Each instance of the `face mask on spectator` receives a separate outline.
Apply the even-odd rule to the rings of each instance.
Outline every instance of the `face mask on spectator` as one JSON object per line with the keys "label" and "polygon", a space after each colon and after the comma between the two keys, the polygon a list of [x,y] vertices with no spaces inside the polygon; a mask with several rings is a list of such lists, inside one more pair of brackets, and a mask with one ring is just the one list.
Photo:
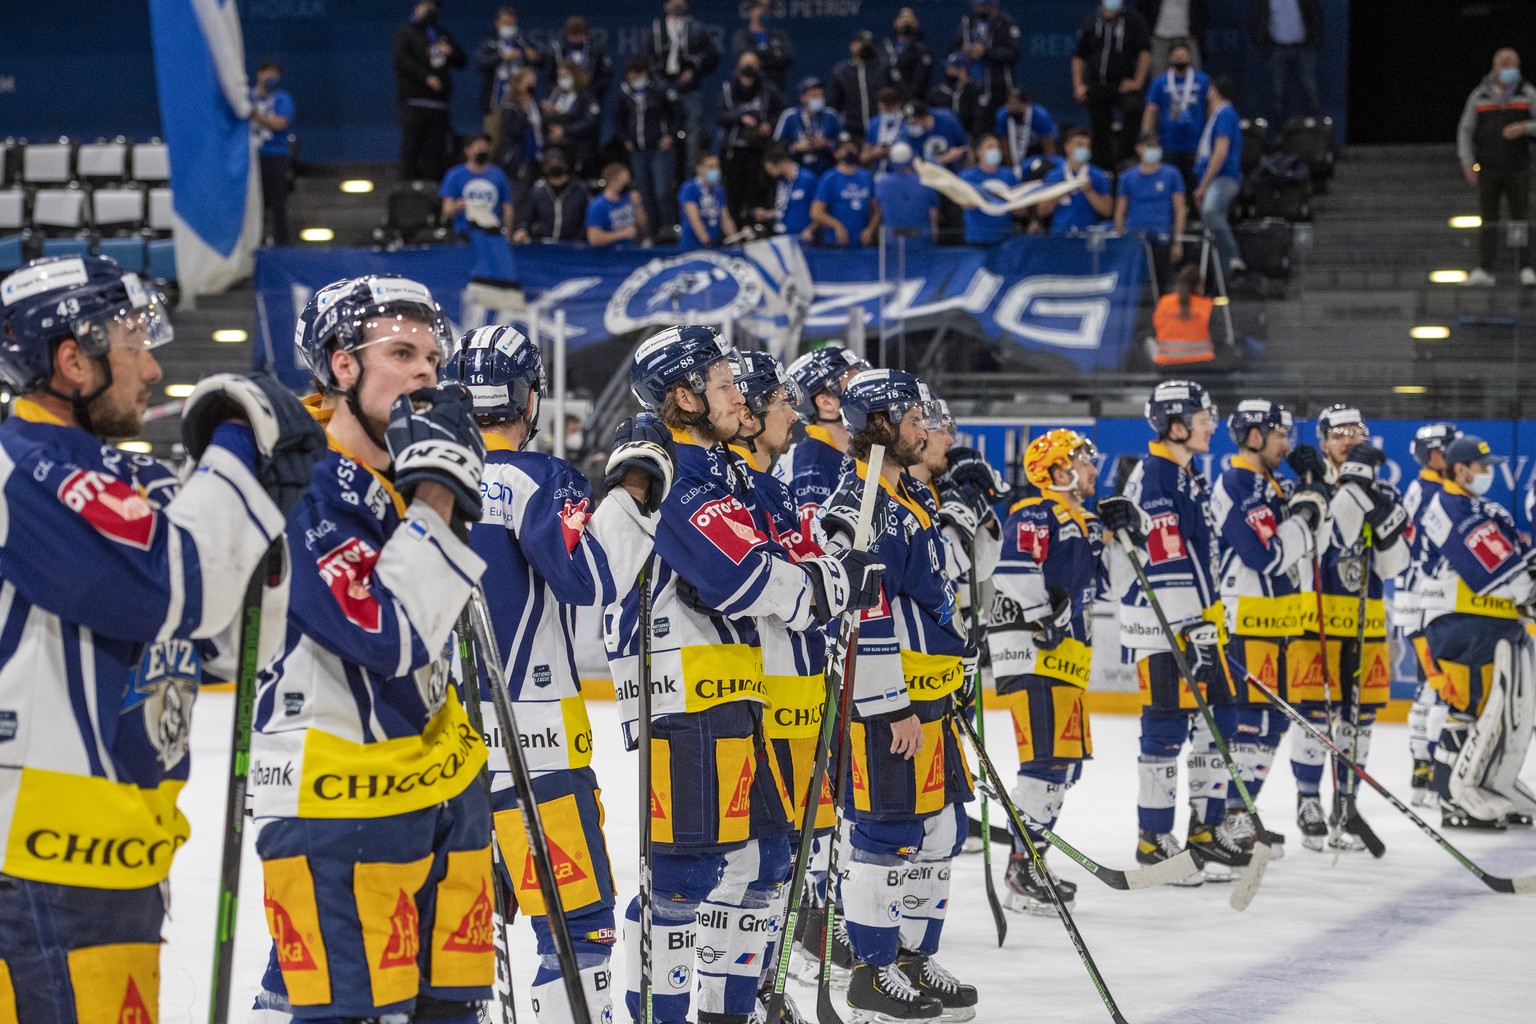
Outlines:
{"label": "face mask on spectator", "polygon": [[568,176],[569,170],[565,165],[557,164],[549,166],[546,171],[546,177],[552,181],[559,181],[563,180]]}
{"label": "face mask on spectator", "polygon": [[718,184],[721,179],[721,170],[718,168],[710,168],[705,170],[704,175],[705,181],[710,184]]}
{"label": "face mask on spectator", "polygon": [[1473,495],[1483,495],[1491,488],[1494,478],[1494,472],[1490,469],[1485,472],[1475,473],[1472,477],[1467,488]]}
{"label": "face mask on spectator", "polygon": [[811,97],[806,102],[806,108],[810,113],[815,114],[822,112],[825,108],[826,103],[824,97]]}
{"label": "face mask on spectator", "polygon": [[738,70],[738,76],[744,81],[749,83],[758,81],[759,75],[759,70],[755,67],[751,66],[743,67]]}
{"label": "face mask on spectator", "polygon": [[1143,152],[1143,162],[1150,164],[1157,164],[1161,162],[1163,155],[1163,151],[1161,147],[1157,146],[1147,146]]}
{"label": "face mask on spectator", "polygon": [[481,165],[487,162],[489,158],[489,154],[488,150],[480,149],[469,152],[468,158],[470,163],[476,165]]}
{"label": "face mask on spectator", "polygon": [[505,41],[512,41],[517,35],[517,25],[500,25],[497,30],[500,38]]}
{"label": "face mask on spectator", "polygon": [[869,44],[862,44],[857,51],[857,55],[860,60],[865,62],[872,61],[875,57],[875,50],[873,46]]}
{"label": "face mask on spectator", "polygon": [[629,85],[632,91],[636,93],[640,93],[644,92],[647,86],[647,80],[644,78],[635,78],[629,80]]}
{"label": "face mask on spectator", "polygon": [[1189,69],[1190,65],[1190,61],[1186,58],[1170,63],[1173,70],[1181,75]]}
{"label": "face mask on spectator", "polygon": [[280,76],[276,74],[272,74],[265,77],[265,88],[269,91],[277,89],[281,80]]}
{"label": "face mask on spectator", "polygon": [[982,166],[989,168],[995,168],[1001,164],[1001,151],[998,147],[988,146],[982,150],[980,155]]}
{"label": "face mask on spectator", "polygon": [[836,159],[839,164],[852,164],[856,162],[857,151],[851,148],[847,148],[838,151],[836,155]]}
{"label": "face mask on spectator", "polygon": [[557,85],[560,90],[565,91],[571,91],[574,86],[574,80],[572,76],[568,75],[561,75],[557,77]]}
{"label": "face mask on spectator", "polygon": [[1504,85],[1508,87],[1513,86],[1519,82],[1521,75],[1520,70],[1515,67],[1505,67],[1499,70],[1499,81]]}
{"label": "face mask on spectator", "polygon": [[1078,145],[1072,148],[1069,155],[1072,162],[1079,165],[1086,164],[1089,160],[1091,156],[1090,146]]}
{"label": "face mask on spectator", "polygon": [[1116,13],[1120,12],[1123,6],[1123,0],[1103,0],[1104,10],[1108,13]]}

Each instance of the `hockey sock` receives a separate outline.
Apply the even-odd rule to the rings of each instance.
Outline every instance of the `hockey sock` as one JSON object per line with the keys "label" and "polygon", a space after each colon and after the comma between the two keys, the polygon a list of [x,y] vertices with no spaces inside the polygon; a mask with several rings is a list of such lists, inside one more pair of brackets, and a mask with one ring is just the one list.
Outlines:
{"label": "hockey sock", "polygon": [[[1017,807],[1026,820],[1042,824],[1047,828],[1054,829],[1067,791],[1075,780],[1080,770],[1080,761],[1063,765],[1057,762],[1032,761],[1021,764],[1013,793],[1013,797]],[[1018,836],[1014,836],[1013,847],[1016,852],[1026,852]]]}
{"label": "hockey sock", "polygon": [[1427,735],[1426,752],[1423,759],[1433,760],[1435,751],[1438,745],[1439,737],[1451,711],[1450,706],[1443,701],[1437,700],[1430,708],[1427,715],[1426,728]]}
{"label": "hockey sock", "polygon": [[748,1016],[754,1008],[765,948],[775,929],[777,897],[789,868],[788,838],[780,836],[757,841],[727,853],[721,881],[699,909],[697,951],[700,1013]]}
{"label": "hockey sock", "polygon": [[[1374,710],[1362,710],[1360,723],[1358,729],[1344,717],[1338,717],[1334,723],[1333,736],[1335,744],[1347,754],[1353,753],[1355,765],[1364,767],[1370,748]],[[1352,775],[1347,766],[1341,762],[1335,765],[1335,784],[1341,788],[1345,787]]]}
{"label": "hockey sock", "polygon": [[951,879],[951,860],[960,853],[967,831],[964,805],[952,803],[937,814],[924,819],[922,844],[915,860],[908,869],[902,884],[902,920],[900,928],[900,944],[902,948],[932,954],[937,951],[947,910]]}
{"label": "hockey sock", "polygon": [[[668,1024],[685,1024],[689,1017],[695,960],[696,904],[674,904],[667,902],[654,905],[651,927],[651,946],[652,1008],[654,1020]],[[625,915],[624,940],[626,955],[626,1006],[633,1020],[640,1020],[639,989],[641,970],[639,918],[639,905],[637,899],[632,901]]]}
{"label": "hockey sock", "polygon": [[1408,714],[1409,742],[1411,756],[1416,761],[1428,760],[1430,756],[1430,713],[1436,701],[1436,694],[1427,683],[1420,683]]}
{"label": "hockey sock", "polygon": [[1177,759],[1173,757],[1158,757],[1142,754],[1138,759],[1138,823],[1141,830],[1156,833],[1173,832],[1178,781]]}
{"label": "hockey sock", "polygon": [[[1320,793],[1321,783],[1328,753],[1326,746],[1305,730],[1298,730],[1293,739],[1292,767],[1299,795],[1316,796]],[[1321,729],[1326,730],[1328,726],[1324,711],[1320,708],[1303,708],[1304,712],[1309,720]]]}
{"label": "hockey sock", "polygon": [[1195,814],[1204,824],[1217,825],[1225,818],[1226,800],[1230,777],[1220,754],[1202,716],[1195,721],[1191,736],[1191,749],[1187,759],[1189,778],[1190,804]]}
{"label": "hockey sock", "polygon": [[[1252,800],[1256,801],[1265,782],[1276,753],[1279,741],[1284,732],[1284,717],[1261,708],[1241,708],[1238,714],[1237,731],[1230,749],[1235,763]],[[1231,786],[1226,801],[1228,808],[1240,808],[1244,806],[1240,794]]]}
{"label": "hockey sock", "polygon": [[612,1024],[613,1019],[611,971],[607,957],[592,965],[585,962],[591,954],[578,954],[580,980],[589,1016],[587,1021],[573,1021],[565,986],[556,962],[553,967],[543,959],[530,993],[535,1016],[539,1024]]}
{"label": "hockey sock", "polygon": [[852,951],[859,960],[877,966],[894,963],[898,952],[901,920],[903,911],[901,899],[907,865],[904,859],[893,854],[874,853],[855,848],[840,887]]}

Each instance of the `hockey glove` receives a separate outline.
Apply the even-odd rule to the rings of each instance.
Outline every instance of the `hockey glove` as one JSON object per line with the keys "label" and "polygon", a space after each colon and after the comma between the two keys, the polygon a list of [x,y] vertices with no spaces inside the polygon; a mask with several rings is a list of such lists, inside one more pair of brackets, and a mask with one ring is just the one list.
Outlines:
{"label": "hockey glove", "polygon": [[1135,546],[1144,547],[1152,528],[1151,520],[1136,503],[1122,496],[1108,496],[1098,501],[1097,514],[1105,530],[1115,534],[1124,532]]}
{"label": "hockey glove", "polygon": [[1184,652],[1191,678],[1189,683],[1205,685],[1207,694],[1225,692],[1226,680],[1220,664],[1220,652],[1216,627],[1210,622],[1198,622],[1185,627],[1181,634],[1184,642]]}
{"label": "hockey glove", "polygon": [[1340,468],[1338,479],[1340,483],[1356,482],[1368,489],[1376,478],[1378,469],[1386,463],[1386,455],[1384,451],[1371,445],[1363,443],[1357,445],[1350,450]]}
{"label": "hockey glove", "polygon": [[1321,482],[1326,479],[1326,462],[1317,448],[1311,445],[1300,445],[1287,456],[1287,462],[1302,483]]}
{"label": "hockey glove", "polygon": [[213,439],[214,431],[229,420],[243,420],[249,424],[256,448],[255,477],[285,518],[310,486],[314,464],[326,456],[327,442],[324,430],[294,394],[269,373],[255,373],[248,377],[224,373],[203,378],[185,401],[182,414],[182,440],[194,460],[200,459]]}
{"label": "hockey glove", "polygon": [[393,460],[396,487],[409,500],[421,483],[434,482],[448,489],[454,497],[454,518],[467,522],[479,521],[482,512],[479,486],[485,458],[485,445],[473,417],[473,403],[470,393],[462,384],[446,383],[436,388],[424,388],[395,400],[385,438]]}
{"label": "hockey glove", "polygon": [[884,568],[875,554],[850,548],[835,555],[826,555],[801,561],[798,565],[807,571],[813,588],[814,614],[819,622],[825,623],[845,611],[858,611],[876,606],[880,600],[880,586]]}
{"label": "hockey glove", "polygon": [[1059,587],[1050,587],[1047,591],[1051,601],[1051,612],[1049,617],[1035,624],[1033,641],[1038,650],[1047,651],[1055,649],[1070,635],[1073,608],[1067,592]]}
{"label": "hockey glove", "polygon": [[979,646],[973,641],[968,641],[961,655],[961,670],[963,674],[960,686],[954,693],[954,697],[956,709],[966,713],[976,702],[981,651]]}
{"label": "hockey glove", "polygon": [[1001,477],[979,452],[972,448],[956,446],[950,449],[947,455],[948,469],[938,482],[941,492],[948,486],[973,490],[979,493],[989,506],[1001,499],[1006,487]]}
{"label": "hockey glove", "polygon": [[641,507],[646,514],[654,514],[666,498],[674,478],[675,454],[672,433],[651,413],[643,412],[638,416],[625,420],[615,429],[605,470],[604,483],[610,491],[619,485],[628,470],[638,469],[650,476],[650,486]]}
{"label": "hockey glove", "polygon": [[1368,491],[1371,503],[1364,513],[1365,520],[1372,527],[1374,544],[1383,549],[1390,548],[1401,538],[1409,518],[1405,507],[1401,504],[1395,489],[1383,483],[1378,483]]}
{"label": "hockey glove", "polygon": [[[854,539],[858,517],[860,496],[856,491],[845,489],[835,494],[825,505],[818,520],[823,537],[819,539],[823,550],[830,552],[851,547]],[[875,520],[878,525],[880,519],[879,498],[877,494]],[[875,525],[875,535],[879,535],[880,527]]]}
{"label": "hockey glove", "polygon": [[1331,490],[1326,483],[1316,481],[1301,484],[1287,501],[1287,508],[1291,517],[1298,518],[1303,521],[1312,537],[1313,550],[1320,553],[1326,544],[1329,519],[1329,505]]}
{"label": "hockey glove", "polygon": [[715,609],[710,607],[700,596],[695,586],[682,577],[677,576],[675,588],[677,597],[680,603],[694,612],[707,616],[713,616],[721,614]]}

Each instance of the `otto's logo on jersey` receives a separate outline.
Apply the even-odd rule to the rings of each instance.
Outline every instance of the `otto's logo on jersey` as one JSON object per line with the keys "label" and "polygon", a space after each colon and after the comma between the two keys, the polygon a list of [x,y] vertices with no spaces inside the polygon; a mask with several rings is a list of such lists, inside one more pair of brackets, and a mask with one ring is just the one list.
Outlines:
{"label": "otto's logo on jersey", "polygon": [[1037,565],[1044,564],[1049,548],[1049,525],[1037,523],[1019,523],[1018,528],[1017,546],[1022,553],[1027,554]]}
{"label": "otto's logo on jersey", "polygon": [[588,498],[583,498],[578,502],[573,504],[569,499],[565,500],[560,515],[562,533],[568,553],[573,552],[580,539],[590,515],[587,511],[589,504]]}
{"label": "otto's logo on jersey", "polygon": [[1490,521],[1483,524],[1468,534],[1464,541],[1466,547],[1478,560],[1485,570],[1492,571],[1515,552],[1501,531],[1498,524]]}
{"label": "otto's logo on jersey", "polygon": [[1260,506],[1251,510],[1245,518],[1248,525],[1254,532],[1262,543],[1267,547],[1277,531],[1277,523],[1272,509],[1267,506]]}
{"label": "otto's logo on jersey", "polygon": [[381,610],[369,587],[372,570],[379,557],[377,552],[361,538],[352,537],[323,555],[316,564],[322,580],[332,592],[346,618],[361,628],[370,632],[378,632],[381,624]]}
{"label": "otto's logo on jersey", "polygon": [[1149,562],[1154,565],[1185,558],[1186,554],[1184,543],[1179,531],[1178,518],[1174,512],[1157,514],[1151,517],[1152,529],[1148,537],[1147,544]]}
{"label": "otto's logo on jersey", "polygon": [[56,495],[70,509],[81,516],[99,532],[115,541],[148,551],[155,524],[155,512],[146,499],[127,482],[95,470],[78,470],[66,477]]}
{"label": "otto's logo on jersey", "polygon": [[733,495],[710,503],[692,515],[691,520],[695,526],[712,544],[735,564],[740,565],[749,553],[765,539],[751,525],[750,515],[744,505]]}

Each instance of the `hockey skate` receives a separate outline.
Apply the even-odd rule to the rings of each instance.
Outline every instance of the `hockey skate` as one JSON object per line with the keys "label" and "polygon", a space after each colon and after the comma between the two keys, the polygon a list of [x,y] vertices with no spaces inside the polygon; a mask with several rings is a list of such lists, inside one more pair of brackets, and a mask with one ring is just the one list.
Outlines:
{"label": "hockey skate", "polygon": [[[1157,864],[1171,859],[1181,854],[1183,850],[1171,833],[1155,833],[1142,829],[1139,834],[1136,856],[1137,863],[1149,865]],[[1203,873],[1197,870],[1183,879],[1168,884],[1183,887],[1199,887],[1206,879]]]}
{"label": "hockey skate", "polygon": [[922,994],[897,963],[880,966],[858,963],[853,967],[846,1000],[851,1011],[849,1017],[854,1024],[899,1024],[906,1021],[938,1019],[946,1010],[942,1001],[935,996]]}
{"label": "hockey skate", "polygon": [[1194,854],[1207,882],[1228,882],[1236,878],[1234,869],[1247,865],[1251,859],[1251,853],[1242,849],[1234,839],[1227,827],[1226,820],[1214,827],[1199,821],[1192,816],[1185,844]]}
{"label": "hockey skate", "polygon": [[1487,819],[1475,817],[1459,805],[1442,797],[1440,801],[1442,827],[1469,830],[1504,831],[1507,819]]}
{"label": "hockey skate", "polygon": [[1231,838],[1250,856],[1254,845],[1261,840],[1271,849],[1270,859],[1274,860],[1284,858],[1285,835],[1264,829],[1261,835],[1257,828],[1252,814],[1242,807],[1228,807],[1226,814],[1225,825]]}
{"label": "hockey skate", "polygon": [[898,955],[897,964],[920,994],[938,999],[942,1006],[941,1020],[957,1022],[969,1021],[975,1017],[978,998],[976,987],[960,982],[930,955],[903,949]]}
{"label": "hockey skate", "polygon": [[1426,759],[1414,759],[1413,764],[1411,782],[1411,805],[1416,806],[1432,806],[1435,802],[1436,796],[1433,790],[1433,763]]}
{"label": "hockey skate", "polygon": [[1330,834],[1329,848],[1345,852],[1358,852],[1368,850],[1369,842],[1366,837],[1370,831],[1357,809],[1351,806],[1346,817],[1345,804],[1344,799],[1336,793],[1332,812],[1329,817]]}
{"label": "hockey skate", "polygon": [[1054,882],[1063,904],[1069,911],[1074,905],[1076,888],[1075,883],[1059,879],[1046,866],[1044,877],[1036,867],[1033,858],[1027,853],[1013,852],[1010,857],[1005,876],[1006,891],[1003,898],[1003,906],[1010,911],[1048,916],[1057,913],[1049,892],[1046,875]]}
{"label": "hockey skate", "polygon": [[[748,1024],[767,1024],[768,1005],[772,997],[772,988],[765,986],[758,993],[754,1009],[748,1020]],[[787,991],[783,995],[783,1009],[780,1021],[784,1024],[809,1024]]]}
{"label": "hockey skate", "polygon": [[[803,980],[814,984],[820,976],[822,951],[824,947],[826,911],[819,907],[805,907],[799,920],[805,924],[803,930],[797,926],[798,938],[793,970]],[[831,982],[834,988],[847,987],[849,973],[854,961],[845,919],[839,913],[835,920],[832,954]]]}
{"label": "hockey skate", "polygon": [[1298,794],[1297,803],[1297,823],[1301,833],[1304,849],[1322,852],[1329,832],[1326,816],[1322,806],[1320,795],[1314,794]]}

